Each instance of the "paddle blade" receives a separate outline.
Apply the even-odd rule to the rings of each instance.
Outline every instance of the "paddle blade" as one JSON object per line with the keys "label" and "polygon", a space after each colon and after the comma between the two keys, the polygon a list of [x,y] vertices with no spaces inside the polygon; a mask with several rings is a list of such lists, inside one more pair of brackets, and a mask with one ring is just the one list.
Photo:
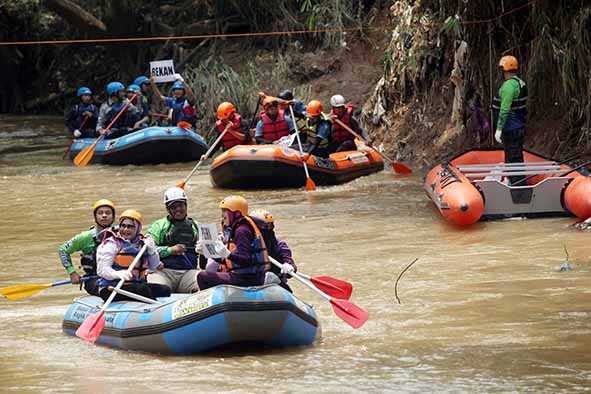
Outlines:
{"label": "paddle blade", "polygon": [[412,170],[407,166],[404,164],[400,162],[393,162],[392,165],[393,171],[397,173],[398,174],[404,175],[408,175],[412,174]]}
{"label": "paddle blade", "polygon": [[355,329],[359,328],[367,321],[368,317],[368,312],[348,301],[344,300],[335,299],[331,299],[330,301],[332,305],[334,313],[348,324]]}
{"label": "paddle blade", "polygon": [[188,122],[184,121],[181,121],[177,123],[177,127],[179,128],[186,129],[192,129],[192,125]]}
{"label": "paddle blade", "polygon": [[184,190],[184,189],[186,185],[187,184],[183,181],[179,182],[178,182],[176,186]]}
{"label": "paddle blade", "polygon": [[350,299],[353,289],[351,284],[347,282],[328,276],[319,276],[315,277],[311,277],[310,280],[316,287],[328,295],[334,298],[347,300]]}
{"label": "paddle blade", "polygon": [[100,311],[96,313],[87,317],[82,324],[77,330],[75,334],[79,337],[86,341],[93,343],[97,340],[101,333],[105,325],[104,311]]}
{"label": "paddle blade", "polygon": [[74,159],[74,164],[77,166],[86,166],[91,160],[94,154],[94,150],[96,146],[96,144],[92,144],[92,145],[82,150],[82,151],[78,153]]}
{"label": "paddle blade", "polygon": [[305,188],[306,191],[314,191],[316,190],[316,186],[313,180],[309,177],[308,177],[306,181]]}
{"label": "paddle blade", "polygon": [[26,284],[24,285],[16,285],[0,289],[0,293],[9,300],[18,300],[30,297],[38,293],[43,290],[53,286],[50,284]]}

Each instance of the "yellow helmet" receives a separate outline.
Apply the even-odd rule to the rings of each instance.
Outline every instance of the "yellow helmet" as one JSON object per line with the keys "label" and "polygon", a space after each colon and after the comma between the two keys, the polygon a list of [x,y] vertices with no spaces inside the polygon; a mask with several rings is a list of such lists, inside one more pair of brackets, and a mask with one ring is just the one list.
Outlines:
{"label": "yellow helmet", "polygon": [[248,215],[248,203],[246,199],[241,196],[236,195],[232,195],[223,199],[219,204],[219,209],[227,209],[232,212],[239,211],[241,212],[243,216]]}
{"label": "yellow helmet", "polygon": [[514,56],[508,55],[509,56],[504,56],[500,59],[499,63],[499,67],[500,67],[505,71],[514,71],[518,70],[518,61]]}
{"label": "yellow helmet", "polygon": [[96,212],[97,209],[102,206],[107,206],[111,208],[112,208],[113,212],[115,212],[115,207],[113,202],[107,199],[99,199],[92,205],[93,212]]}
{"label": "yellow helmet", "polygon": [[140,212],[136,210],[131,209],[127,209],[120,215],[119,219],[120,223],[123,218],[129,218],[137,221],[141,224],[143,225],[143,218]]}
{"label": "yellow helmet", "polygon": [[256,209],[249,214],[252,218],[257,219],[263,223],[258,225],[264,228],[273,229],[274,227],[274,219],[271,213],[265,209],[259,208],[260,209]]}

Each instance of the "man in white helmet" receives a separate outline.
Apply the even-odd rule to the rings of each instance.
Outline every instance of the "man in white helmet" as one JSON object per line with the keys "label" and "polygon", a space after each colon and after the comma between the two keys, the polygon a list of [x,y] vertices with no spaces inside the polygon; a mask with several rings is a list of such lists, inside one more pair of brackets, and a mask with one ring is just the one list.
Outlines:
{"label": "man in white helmet", "polygon": [[352,150],[356,150],[355,136],[334,120],[337,119],[367,140],[367,136],[364,130],[360,126],[358,121],[353,115],[354,106],[350,103],[346,103],[345,98],[341,95],[337,94],[332,96],[330,100],[331,108],[330,116],[333,120],[331,138],[330,153]]}
{"label": "man in white helmet", "polygon": [[148,283],[155,283],[169,286],[172,293],[189,293],[195,290],[198,261],[200,256],[196,253],[195,246],[198,240],[198,231],[196,223],[187,216],[187,197],[183,189],[176,187],[171,187],[164,193],[164,203],[168,212],[167,216],[156,221],[149,227],[148,233],[154,240],[164,267],[163,269],[148,275]]}

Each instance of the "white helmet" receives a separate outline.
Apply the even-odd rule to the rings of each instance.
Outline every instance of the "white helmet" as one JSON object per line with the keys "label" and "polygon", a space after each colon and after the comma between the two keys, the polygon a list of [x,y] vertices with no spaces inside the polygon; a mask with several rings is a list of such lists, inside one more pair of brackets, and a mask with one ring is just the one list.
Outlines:
{"label": "white helmet", "polygon": [[167,189],[164,194],[164,204],[167,206],[176,201],[182,201],[187,202],[187,197],[185,192],[182,188],[178,187],[172,187],[168,189]]}
{"label": "white helmet", "polygon": [[341,95],[337,94],[338,95],[333,95],[330,100],[330,103],[332,107],[344,107],[346,104],[345,98]]}

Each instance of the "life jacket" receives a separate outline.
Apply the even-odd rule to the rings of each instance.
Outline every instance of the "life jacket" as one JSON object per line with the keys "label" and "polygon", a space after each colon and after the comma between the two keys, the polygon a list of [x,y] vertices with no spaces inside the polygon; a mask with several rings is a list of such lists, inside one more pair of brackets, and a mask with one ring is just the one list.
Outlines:
{"label": "life jacket", "polygon": [[225,259],[220,266],[220,270],[225,272],[230,271],[239,274],[254,274],[267,271],[270,269],[270,263],[265,242],[260,230],[252,218],[248,216],[244,216],[239,219],[232,225],[230,238],[228,244],[228,249],[232,252],[237,248],[233,240],[233,235],[238,226],[245,222],[250,226],[254,233],[254,237],[251,246],[252,255],[251,256],[251,263],[248,265],[243,265],[239,266],[235,264],[234,265],[230,259]]}
{"label": "life jacket", "polygon": [[[348,131],[337,122],[333,122],[332,127],[332,139],[335,143],[340,144],[346,141],[355,139],[354,135]],[[345,113],[342,118],[338,118],[339,120],[350,128],[352,128],[351,123],[352,114],[354,109],[353,105],[349,103],[346,105],[346,109]],[[331,115],[335,115],[333,111],[331,109]]]}
{"label": "life jacket", "polygon": [[[92,253],[88,254],[82,254],[80,262],[80,266],[84,271],[86,275],[92,276],[97,274],[96,267],[96,249],[100,243],[96,235],[93,238],[94,244],[94,248]],[[100,233],[98,235],[100,238]]]}
{"label": "life jacket", "polygon": [[[126,128],[132,126],[134,122],[133,117],[126,109],[117,119],[110,129],[115,129]],[[119,103],[112,104],[111,107],[107,113],[105,119],[105,127],[111,124],[112,121],[123,108],[125,104],[121,102],[117,102]]]}
{"label": "life jacket", "polygon": [[270,141],[276,141],[285,136],[289,135],[289,128],[287,123],[285,119],[285,112],[279,108],[276,119],[274,120],[269,117],[266,112],[261,112],[260,117],[263,123],[263,139]]}
{"label": "life jacket", "polygon": [[[516,76],[512,76],[511,78],[519,83],[520,89],[519,96],[512,101],[511,107],[504,126],[504,129],[511,130],[525,127],[527,116],[527,106],[528,90],[525,82]],[[502,101],[498,94],[493,98],[492,107],[495,120],[495,124],[497,123]]]}
{"label": "life jacket", "polygon": [[[119,234],[111,230],[106,230],[102,239],[103,240],[112,237],[116,238],[122,245],[115,257],[112,266],[113,270],[127,270],[143,246],[143,242],[141,239],[138,246],[119,236]],[[145,281],[148,265],[146,256],[144,255],[136,265],[132,272],[133,277],[131,281]],[[100,287],[103,288],[113,284],[117,282],[117,280],[108,280],[104,278],[100,278],[97,282]]]}
{"label": "life jacket", "polygon": [[[309,118],[306,119],[305,125],[303,130],[307,133],[307,139],[308,143],[312,144],[317,136],[317,129],[319,125],[323,122],[330,122],[329,120],[330,118],[323,113],[320,114],[320,120],[316,123],[312,125]],[[329,139],[333,137],[328,136],[330,138],[323,139],[318,143],[318,148],[327,148],[329,144]]]}
{"label": "life jacket", "polygon": [[188,122],[192,124],[196,121],[196,111],[194,106],[187,98],[183,97],[181,99],[173,98],[171,105],[172,110],[173,108],[172,118],[173,124],[177,124],[182,121]]}
{"label": "life jacket", "polygon": [[163,262],[165,268],[179,270],[183,270],[196,269],[197,263],[197,256],[195,250],[195,244],[198,239],[198,234],[194,229],[196,226],[194,221],[190,218],[186,218],[185,220],[173,222],[169,217],[168,219],[170,226],[164,236],[160,246],[173,246],[179,244],[181,244],[185,246],[187,250],[184,255],[171,255],[160,260]]}
{"label": "life jacket", "polygon": [[94,114],[98,111],[96,106],[91,103],[87,104],[83,103],[75,104],[75,113],[76,117],[75,120],[78,130],[82,127],[81,131],[90,129],[94,130],[96,127],[96,121],[97,121],[96,117],[91,117],[85,121],[84,112],[90,112]]}
{"label": "life jacket", "polygon": [[[285,262],[281,253],[274,230],[266,227],[264,222],[256,218],[252,218],[255,223],[260,231],[266,246],[268,255],[282,264]],[[281,269],[273,264],[270,264],[269,270],[274,273],[279,277],[281,277]]]}
{"label": "life jacket", "polygon": [[[250,141],[250,136],[247,130],[243,130],[241,123],[241,116],[235,113],[232,120],[227,120],[232,122],[232,124],[222,139],[222,141],[225,151],[235,146],[243,144],[248,144]],[[223,132],[228,123],[222,123],[221,119],[216,122],[216,127],[219,132]],[[244,134],[246,138],[240,138],[238,134]]]}

